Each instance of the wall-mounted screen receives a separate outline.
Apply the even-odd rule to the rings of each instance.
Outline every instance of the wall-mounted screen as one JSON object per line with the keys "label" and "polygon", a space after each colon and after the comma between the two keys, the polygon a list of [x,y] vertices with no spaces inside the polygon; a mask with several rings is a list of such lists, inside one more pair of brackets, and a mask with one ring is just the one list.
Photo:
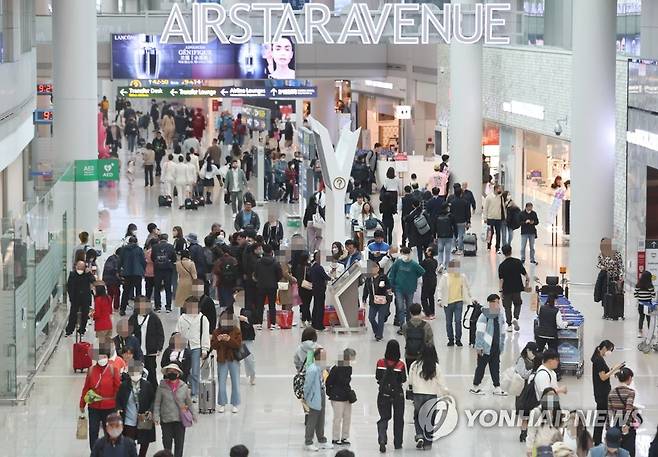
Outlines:
{"label": "wall-mounted screen", "polygon": [[112,34],[111,39],[112,71],[112,79],[291,79],[295,79],[295,45],[286,37],[269,45],[253,41],[242,45],[222,44],[216,39],[206,44],[160,43],[158,35],[138,34]]}

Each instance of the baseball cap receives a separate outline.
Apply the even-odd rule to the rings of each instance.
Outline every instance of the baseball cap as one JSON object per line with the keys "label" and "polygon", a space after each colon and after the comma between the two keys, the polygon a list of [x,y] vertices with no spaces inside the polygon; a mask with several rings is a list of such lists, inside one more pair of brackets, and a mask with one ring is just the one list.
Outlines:
{"label": "baseball cap", "polygon": [[622,434],[621,430],[617,427],[612,428],[608,429],[605,439],[606,445],[608,448],[615,449],[619,449],[621,442]]}

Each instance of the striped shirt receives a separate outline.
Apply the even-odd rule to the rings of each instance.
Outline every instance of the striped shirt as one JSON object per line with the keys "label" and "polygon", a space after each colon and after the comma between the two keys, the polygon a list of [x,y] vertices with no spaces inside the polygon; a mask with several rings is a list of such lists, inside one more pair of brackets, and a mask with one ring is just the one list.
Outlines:
{"label": "striped shirt", "polygon": [[641,289],[637,287],[635,288],[634,292],[634,296],[639,302],[646,301],[651,301],[654,299],[655,295],[655,291],[653,286],[652,286],[648,289]]}
{"label": "striped shirt", "polygon": [[[635,391],[626,385],[620,385],[611,391],[608,397],[608,409],[613,413],[612,417],[616,419],[616,421],[621,421],[623,412],[629,414],[633,411],[634,407]],[[622,423],[620,424],[612,424],[615,425],[625,425]],[[618,414],[615,418],[614,412]]]}

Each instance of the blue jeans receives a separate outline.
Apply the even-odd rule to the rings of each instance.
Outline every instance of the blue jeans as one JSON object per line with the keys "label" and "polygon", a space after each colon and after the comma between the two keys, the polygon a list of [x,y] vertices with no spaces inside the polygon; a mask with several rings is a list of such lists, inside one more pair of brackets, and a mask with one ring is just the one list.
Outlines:
{"label": "blue jeans", "polygon": [[232,287],[219,287],[219,303],[220,307],[225,308],[233,305],[235,300],[234,299],[233,292],[234,292]]}
{"label": "blue jeans", "polygon": [[[444,309],[446,320],[446,330],[449,342],[457,341],[461,341],[462,333],[462,316],[463,302],[459,301],[448,304]],[[453,320],[454,322],[454,332],[453,329]]]}
{"label": "blue jeans", "polygon": [[369,308],[369,321],[372,327],[373,332],[376,338],[383,339],[384,324],[388,314],[389,306],[388,304],[384,305],[380,305],[372,304]]}
{"label": "blue jeans", "polygon": [[395,293],[396,315],[400,327],[406,322],[410,306],[413,302],[414,292],[403,292],[396,290]]}
{"label": "blue jeans", "polygon": [[201,349],[202,348],[190,349],[191,355],[191,365],[189,377],[189,383],[191,387],[191,396],[198,396],[199,385]]}
{"label": "blue jeans", "polygon": [[535,234],[521,234],[521,249],[520,258],[523,263],[525,260],[526,246],[529,242],[530,245],[530,261],[533,262],[535,261]]}
{"label": "blue jeans", "polygon": [[231,405],[236,406],[240,405],[240,395],[239,391],[240,373],[239,362],[235,361],[228,361],[226,362],[218,363],[218,382],[219,398],[218,403],[221,407],[228,403],[227,391],[226,393],[227,376],[230,374],[231,380]]}
{"label": "blue jeans", "polygon": [[466,230],[466,223],[458,223],[457,226],[457,231],[455,241],[456,239],[456,246],[457,250],[462,251],[463,251],[464,247],[464,237]]}
{"label": "blue jeans", "polygon": [[509,229],[505,221],[502,221],[501,228],[502,239],[501,242],[501,247],[507,244],[511,246],[513,238],[514,231]]}
{"label": "blue jeans", "polygon": [[438,247],[437,260],[439,264],[447,268],[449,262],[451,258],[451,252],[452,248],[453,240],[452,238],[438,238],[437,241],[437,249]]}
{"label": "blue jeans", "polygon": [[250,378],[255,377],[256,373],[255,368],[254,342],[253,340],[243,340],[243,342],[250,352],[250,354],[247,358],[243,359],[245,371],[246,376]]}
{"label": "blue jeans", "polygon": [[135,147],[137,138],[137,135],[127,135],[127,143],[128,149],[131,153],[134,152]]}

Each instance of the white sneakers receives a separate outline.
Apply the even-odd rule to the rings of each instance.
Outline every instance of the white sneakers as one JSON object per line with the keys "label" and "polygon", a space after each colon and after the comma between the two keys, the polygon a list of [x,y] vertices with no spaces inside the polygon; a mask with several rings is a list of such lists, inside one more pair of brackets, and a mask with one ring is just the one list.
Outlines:
{"label": "white sneakers", "polygon": [[237,406],[233,406],[232,408],[232,412],[233,414],[237,414],[239,411],[238,407]]}
{"label": "white sneakers", "polygon": [[513,328],[511,324],[507,325],[507,332],[512,332]]}
{"label": "white sneakers", "polygon": [[319,448],[313,444],[309,444],[311,445],[305,445],[305,450],[311,452],[318,452],[319,450]]}
{"label": "white sneakers", "polygon": [[493,395],[500,396],[507,396],[508,394],[507,392],[503,391],[501,387],[499,386],[497,387],[495,387],[493,391]]}
{"label": "white sneakers", "polygon": [[334,445],[328,441],[324,443],[319,443],[319,449],[327,450],[328,449],[333,449],[334,447]]}
{"label": "white sneakers", "polygon": [[[469,390],[470,393],[476,395],[486,395],[486,392],[479,387],[474,385]],[[502,390],[503,389],[499,386],[494,388],[492,392],[493,395],[498,396],[508,396],[508,393]]]}
{"label": "white sneakers", "polygon": [[221,405],[220,405],[217,410],[220,413],[224,413],[225,411],[225,406]]}
{"label": "white sneakers", "polygon": [[249,380],[250,381],[250,385],[253,385],[251,386],[255,385],[255,376],[251,376]]}
{"label": "white sneakers", "polygon": [[512,323],[514,330],[518,332],[520,329],[520,327],[517,319],[513,319]]}

